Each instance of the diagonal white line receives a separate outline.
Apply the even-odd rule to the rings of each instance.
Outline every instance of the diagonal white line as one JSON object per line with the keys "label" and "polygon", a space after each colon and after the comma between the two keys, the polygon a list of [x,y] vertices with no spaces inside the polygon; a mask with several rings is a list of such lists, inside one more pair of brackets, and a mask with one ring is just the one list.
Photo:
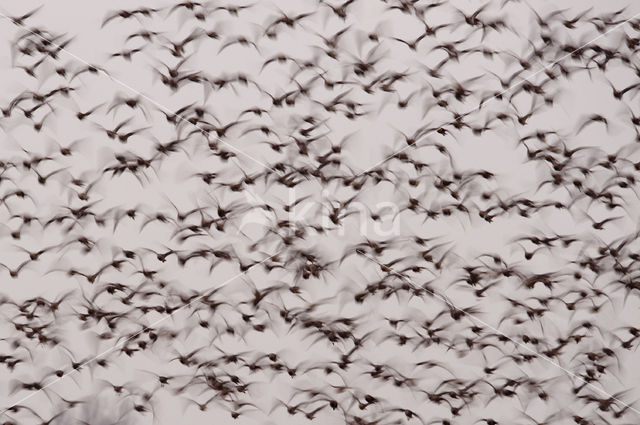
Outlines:
{"label": "diagonal white line", "polygon": [[[196,123],[191,122],[179,115],[175,115],[169,108],[163,105],[152,98],[142,93],[123,81],[117,78],[112,76],[100,68],[96,67],[97,72],[106,76],[113,81],[131,92],[140,96],[157,107],[177,118],[181,121],[185,122],[195,127],[208,137],[209,131],[203,128]],[[20,27],[54,47],[58,50],[65,53],[79,62],[89,66],[95,66],[63,47],[40,34],[35,32],[23,25],[17,24],[8,16],[0,12],[0,17],[10,21],[13,25]],[[243,155],[267,169],[274,172],[281,173],[275,169],[225,141],[221,139],[217,140],[234,151]]]}
{"label": "diagonal white line", "polygon": [[[463,313],[473,320],[482,324],[508,339],[512,342],[551,364],[593,389],[639,414],[640,411],[622,401],[615,398],[610,394],[563,367],[550,358],[535,351],[518,341],[513,339],[488,323],[464,310],[457,307],[445,297],[428,289],[417,286],[410,280],[390,267],[387,267],[391,272],[413,286],[422,289],[443,301],[449,306]],[[616,30],[640,15],[639,13],[598,36],[571,52],[549,64],[510,87],[488,99],[485,104],[516,88],[570,56],[592,43]],[[49,387],[88,364],[102,357],[120,347],[130,340],[141,334],[145,330],[142,330],[81,364],[79,368],[73,370],[45,385],[39,390],[30,394],[2,411],[0,414],[5,414],[12,407],[25,401],[41,391]],[[149,97],[139,92],[129,85],[99,69],[98,71],[128,90],[139,95],[159,108],[172,113],[168,108]],[[5,18],[15,25],[25,29],[34,35],[48,42],[53,46],[77,60],[87,65],[92,65],[76,55],[53,42],[21,25],[14,22],[6,15],[0,13],[0,17]],[[202,294],[168,315],[158,320],[147,327],[153,327],[171,317],[177,312],[202,299],[206,294]],[[275,171],[270,167],[223,140],[219,141],[228,146],[235,151],[247,157],[266,168]],[[367,172],[412,146],[406,146],[398,151],[360,173],[359,176]],[[248,272],[247,271],[240,273],[224,282],[215,289],[222,287]],[[175,116],[181,120],[187,122],[206,134],[206,130],[180,116]],[[279,254],[275,254],[253,265],[249,269],[261,264]],[[384,265],[366,254],[362,255],[379,265]],[[482,106],[478,106],[470,110],[466,114],[473,112]]]}
{"label": "diagonal white line", "polygon": [[[40,392],[53,385],[70,375],[77,372],[85,366],[120,348],[129,341],[143,333],[147,329],[152,328],[172,317],[176,313],[188,307],[205,297],[209,289],[206,289],[204,293],[195,298],[188,303],[180,307],[169,314],[146,326],[141,330],[102,352],[92,358],[87,360],[74,369],[46,384],[36,391],[29,394],[1,411],[0,415],[6,415],[6,412],[15,406],[18,405],[31,398]],[[274,257],[280,254],[280,251],[268,257],[259,262],[252,265],[246,270],[232,277],[216,287],[212,290],[220,289],[238,278],[244,275],[251,269],[256,266],[260,265]]]}
{"label": "diagonal white line", "polygon": [[[548,70],[560,62],[574,54],[585,47],[605,36],[618,29],[632,20],[640,16],[640,12],[618,24],[609,30],[601,34],[579,47],[556,60],[548,64],[532,74],[528,76],[512,86],[496,94],[478,106],[460,115],[467,115],[478,110],[483,106],[509,92],[525,83],[529,82],[530,79]],[[383,164],[396,155],[403,152],[408,149],[416,145],[408,145],[387,156],[382,160],[367,168],[354,177],[359,177],[380,165]]]}
{"label": "diagonal white line", "polygon": [[436,297],[452,308],[463,313],[472,320],[485,326],[495,332],[503,336],[515,344],[525,349],[537,357],[542,359],[561,370],[575,379],[604,395],[614,400],[626,408],[640,414],[639,410],[622,401],[600,388],[583,379],[582,377],[563,367],[558,363],[546,356],[537,352],[526,345],[512,338],[490,324],[463,309],[456,306],[447,298],[424,287],[418,286],[412,281],[402,274],[387,266],[365,253],[362,256],[381,266],[384,266],[390,273],[395,275],[416,289],[423,290]]}

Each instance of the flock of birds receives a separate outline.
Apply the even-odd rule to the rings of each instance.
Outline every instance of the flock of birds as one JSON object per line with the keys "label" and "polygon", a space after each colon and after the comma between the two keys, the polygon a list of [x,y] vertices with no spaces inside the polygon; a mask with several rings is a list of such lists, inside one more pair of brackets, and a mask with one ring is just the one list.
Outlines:
{"label": "flock of birds", "polygon": [[[640,423],[637,382],[640,292],[639,184],[640,110],[635,106],[640,89],[640,21],[631,10],[599,11],[583,8],[544,10],[535,2],[512,0],[465,4],[433,0],[329,0],[229,2],[193,1],[112,11],[93,27],[93,47],[104,59],[90,62],[73,51],[83,38],[41,18],[48,7],[1,16],[13,35],[1,108],[0,199],[1,231],[0,424],[238,423],[308,423],[365,425],[422,424],[608,425]],[[121,47],[109,52],[99,40],[117,40]],[[583,102],[588,112],[572,113]]]}

